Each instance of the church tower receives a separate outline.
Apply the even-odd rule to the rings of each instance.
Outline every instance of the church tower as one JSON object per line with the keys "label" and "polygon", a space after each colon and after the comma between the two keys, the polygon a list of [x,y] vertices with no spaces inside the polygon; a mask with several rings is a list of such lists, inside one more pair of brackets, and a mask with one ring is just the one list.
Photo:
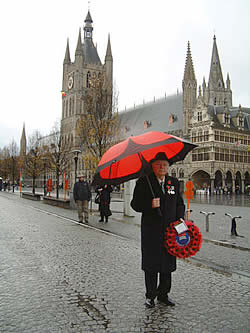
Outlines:
{"label": "church tower", "polygon": [[188,44],[186,60],[184,73],[184,77],[182,82],[183,94],[183,116],[184,124],[183,128],[184,132],[184,136],[187,136],[188,134],[190,123],[190,119],[191,121],[193,111],[196,105],[197,99],[197,83],[195,75],[193,63],[190,48],[190,44],[188,41]]}
{"label": "church tower", "polygon": [[[111,49],[110,35],[108,38],[107,48],[104,65],[100,59],[96,47],[93,41],[93,21],[89,10],[84,23],[83,30],[79,30],[74,62],[71,59],[70,55],[69,40],[67,40],[66,50],[63,65],[62,99],[62,114],[61,125],[62,141],[64,145],[68,146],[71,150],[80,148],[81,144],[77,132],[77,124],[81,114],[84,113],[84,103],[83,98],[90,86],[90,80],[91,78],[103,76],[105,84],[110,88],[110,98],[112,98],[113,78],[113,59]],[[82,39],[82,32],[83,34],[83,42]]]}
{"label": "church tower", "polygon": [[212,55],[210,69],[209,79],[207,87],[204,79],[203,84],[203,91],[206,104],[211,105],[223,105],[232,106],[232,93],[230,83],[229,74],[227,74],[226,87],[225,86],[223,78],[217,45],[216,41],[216,37],[214,36]]}
{"label": "church tower", "polygon": [[25,128],[25,124],[23,124],[23,129],[21,138],[20,143],[20,155],[21,157],[25,157],[26,155],[26,150],[27,144],[26,137]]}

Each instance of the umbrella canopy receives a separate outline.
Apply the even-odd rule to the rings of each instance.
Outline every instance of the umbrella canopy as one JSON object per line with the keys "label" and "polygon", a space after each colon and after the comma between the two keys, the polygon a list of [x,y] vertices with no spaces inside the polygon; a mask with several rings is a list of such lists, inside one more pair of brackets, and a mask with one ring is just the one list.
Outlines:
{"label": "umbrella canopy", "polygon": [[100,184],[110,184],[117,185],[139,177],[144,173],[149,161],[153,159],[158,152],[164,152],[166,155],[170,164],[183,160],[189,151],[198,146],[181,138],[161,132],[152,131],[138,136],[133,136],[113,146],[105,152],[100,161],[94,176],[93,185]]}

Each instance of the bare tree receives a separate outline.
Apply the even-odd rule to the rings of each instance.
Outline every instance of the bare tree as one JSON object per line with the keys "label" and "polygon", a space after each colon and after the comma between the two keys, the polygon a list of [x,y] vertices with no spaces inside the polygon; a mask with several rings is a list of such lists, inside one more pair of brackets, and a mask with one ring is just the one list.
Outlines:
{"label": "bare tree", "polygon": [[47,154],[47,150],[45,146],[44,148],[40,139],[41,139],[41,135],[39,131],[35,131],[28,139],[28,152],[25,157],[24,162],[24,168],[25,174],[32,178],[32,193],[35,194],[36,180],[43,170],[43,162],[42,158]]}
{"label": "bare tree", "polygon": [[66,146],[63,142],[60,127],[58,122],[56,122],[49,136],[48,141],[49,153],[48,158],[49,156],[49,162],[51,169],[55,172],[56,176],[56,197],[58,200],[59,196],[59,185],[60,175],[64,175],[62,174],[67,171],[68,163],[68,157],[67,159],[68,151],[68,146]]}
{"label": "bare tree", "polygon": [[19,177],[18,168],[18,147],[14,139],[13,139],[11,143],[7,146],[6,146],[2,149],[0,149],[0,175],[5,179],[12,180],[12,184],[14,185],[16,181],[17,181]]}
{"label": "bare tree", "polygon": [[13,191],[14,193],[15,183],[15,182],[18,177],[18,156],[19,154],[18,147],[14,139],[13,139],[11,143],[9,145],[9,150],[11,162],[12,180]]}
{"label": "bare tree", "polygon": [[118,93],[114,89],[114,93],[107,88],[108,86],[104,81],[103,76],[94,77],[89,81],[90,86],[87,90],[85,96],[83,97],[84,103],[84,111],[81,115],[77,127],[81,145],[84,151],[84,163],[85,167],[94,171],[100,159],[106,150],[119,141],[118,132],[119,134],[119,123],[117,111],[117,105]]}

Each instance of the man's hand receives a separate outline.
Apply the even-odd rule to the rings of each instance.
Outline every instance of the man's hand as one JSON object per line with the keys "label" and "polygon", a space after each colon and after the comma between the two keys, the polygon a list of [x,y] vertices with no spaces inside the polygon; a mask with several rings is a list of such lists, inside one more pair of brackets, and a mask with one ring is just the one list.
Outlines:
{"label": "man's hand", "polygon": [[154,198],[152,201],[152,208],[156,208],[160,207],[160,198]]}

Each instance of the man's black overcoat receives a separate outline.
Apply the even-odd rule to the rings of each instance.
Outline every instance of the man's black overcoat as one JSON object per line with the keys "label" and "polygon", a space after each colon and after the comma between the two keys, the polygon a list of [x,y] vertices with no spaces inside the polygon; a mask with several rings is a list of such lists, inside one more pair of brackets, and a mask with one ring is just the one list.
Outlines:
{"label": "man's black overcoat", "polygon": [[164,239],[166,227],[170,225],[170,223],[184,217],[185,208],[182,197],[179,191],[179,183],[177,179],[166,175],[164,187],[165,187],[165,195],[162,191],[159,183],[153,172],[149,177],[149,179],[151,184],[156,198],[160,198],[160,208],[162,216],[157,215],[157,209],[152,209],[152,194],[146,177],[140,178],[137,182],[134,191],[133,198],[131,202],[131,207],[136,211],[142,213],[141,222],[141,238],[142,260],[142,268],[144,271],[168,273],[176,270],[176,257],[169,254],[164,246]]}

